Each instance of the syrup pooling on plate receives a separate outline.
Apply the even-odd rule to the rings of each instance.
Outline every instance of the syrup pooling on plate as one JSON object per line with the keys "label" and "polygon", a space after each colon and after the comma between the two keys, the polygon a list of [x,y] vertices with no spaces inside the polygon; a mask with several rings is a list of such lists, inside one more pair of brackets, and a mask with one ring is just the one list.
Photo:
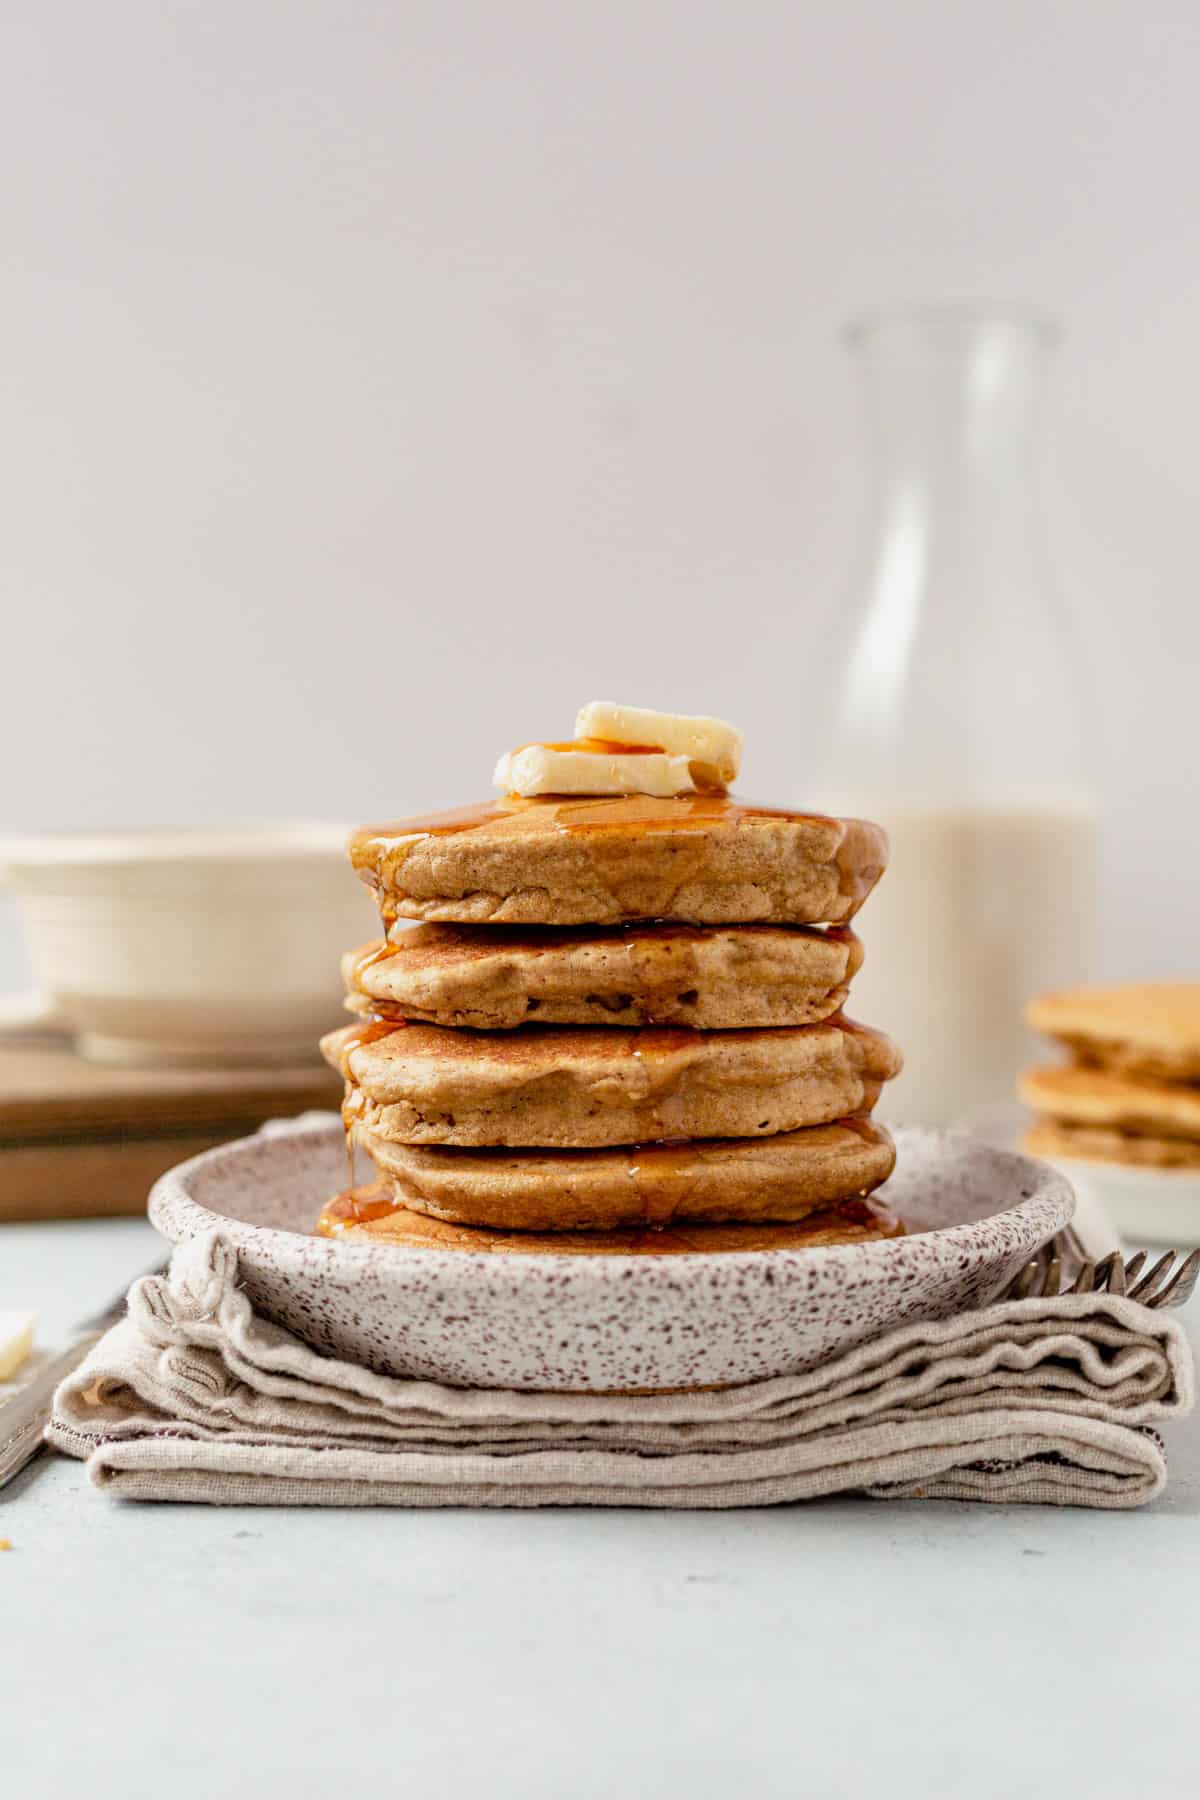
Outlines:
{"label": "syrup pooling on plate", "polygon": [[365,1186],[354,1186],[351,1177],[351,1186],[328,1201],[318,1221],[317,1234],[328,1237],[338,1237],[355,1226],[391,1215],[401,1209],[385,1183],[381,1181]]}

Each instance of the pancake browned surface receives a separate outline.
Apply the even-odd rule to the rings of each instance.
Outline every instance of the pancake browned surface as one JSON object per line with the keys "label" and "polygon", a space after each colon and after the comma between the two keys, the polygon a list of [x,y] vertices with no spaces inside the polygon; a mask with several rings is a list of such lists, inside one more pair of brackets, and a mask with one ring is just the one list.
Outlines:
{"label": "pancake browned surface", "polygon": [[856,912],[886,866],[887,835],[873,823],[755,807],[721,795],[686,795],[667,800],[635,795],[617,799],[518,799],[511,796],[441,815],[364,828],[353,835],[349,852],[356,870],[376,891],[385,919],[554,925],[622,922],[631,919],[672,919],[703,924],[750,922],[844,923]]}
{"label": "pancake browned surface", "polygon": [[882,1082],[899,1070],[900,1054],[886,1036],[839,1017],[818,1024],[788,1029],[703,1032],[663,1029],[528,1027],[512,1032],[477,1033],[425,1025],[347,1027],[322,1039],[323,1053],[348,1081],[347,1117],[379,1138],[413,1144],[544,1146],[574,1148],[668,1139],[757,1136],[795,1130],[871,1110]]}
{"label": "pancake browned surface", "polygon": [[395,1144],[359,1128],[356,1137],[406,1207],[455,1222],[506,1229],[545,1230],[611,1229],[672,1219],[727,1221],[796,1220],[829,1203],[880,1187],[893,1170],[896,1152],[885,1128],[861,1118],[759,1139],[734,1139],[585,1150],[473,1150]]}
{"label": "pancake browned surface", "polygon": [[1193,1140],[1200,1147],[1200,1086],[1155,1082],[1096,1067],[1053,1067],[1028,1069],[1020,1078],[1020,1096],[1033,1110],[1062,1123],[1103,1128],[1136,1135]]}
{"label": "pancake browned surface", "polygon": [[497,1254],[598,1255],[677,1255],[816,1248],[864,1242],[902,1235],[904,1226],[882,1200],[855,1198],[812,1213],[800,1222],[751,1225],[700,1225],[593,1232],[520,1232],[471,1227],[439,1220],[391,1203],[377,1188],[338,1197],[325,1208],[317,1225],[318,1234],[361,1243],[387,1244],[410,1249],[448,1250]]}
{"label": "pancake browned surface", "polygon": [[1024,1141],[1026,1149],[1039,1156],[1071,1158],[1164,1169],[1200,1169],[1200,1143],[1191,1140],[1123,1132],[1115,1128],[1075,1125],[1043,1118],[1027,1130]]}
{"label": "pancake browned surface", "polygon": [[648,922],[617,927],[548,928],[427,925],[398,930],[394,942],[377,941],[342,958],[350,1009],[460,1028],[507,1030],[528,1022],[564,1025],[679,1025],[710,1029],[797,1026],[824,1020],[839,1009],[862,959],[861,943],[850,929],[763,925],[702,928],[686,925]]}
{"label": "pancake browned surface", "polygon": [[1026,1017],[1034,1029],[1065,1044],[1084,1059],[1112,1069],[1163,1080],[1200,1081],[1200,982],[1127,984],[1108,988],[1087,987],[1042,995],[1029,1004]]}

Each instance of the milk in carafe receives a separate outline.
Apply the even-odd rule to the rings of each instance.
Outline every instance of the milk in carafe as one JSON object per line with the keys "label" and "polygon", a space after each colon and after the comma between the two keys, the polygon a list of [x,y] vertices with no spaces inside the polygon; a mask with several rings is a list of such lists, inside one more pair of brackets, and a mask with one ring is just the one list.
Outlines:
{"label": "milk in carafe", "polygon": [[1090,811],[1065,807],[904,809],[883,795],[858,797],[853,809],[886,825],[892,843],[888,869],[856,924],[865,945],[864,965],[856,977],[847,1011],[883,1025],[901,1042],[906,1068],[887,1088],[881,1107],[891,1119],[943,1125],[990,1123],[1010,1103],[1017,1071],[1035,1051],[1022,1019],[1022,1004],[1036,992],[1085,979],[1088,970],[1094,884],[1095,822]]}
{"label": "milk in carafe", "polygon": [[932,308],[874,318],[849,332],[865,381],[875,460],[875,502],[852,602],[837,609],[805,684],[817,701],[804,713],[814,799],[830,810],[878,819],[892,836],[890,866],[856,922],[866,951],[847,1006],[897,1038],[907,1065],[882,1102],[888,1116],[913,1122],[991,1124],[1006,1107],[1015,1119],[1014,1080],[1030,1052],[1021,1010],[1035,992],[1087,979],[1091,946],[1095,815],[1077,691],[1084,647],[1051,587],[1044,554],[1035,451],[1044,364],[1056,334],[1045,323],[1020,312],[997,314]]}

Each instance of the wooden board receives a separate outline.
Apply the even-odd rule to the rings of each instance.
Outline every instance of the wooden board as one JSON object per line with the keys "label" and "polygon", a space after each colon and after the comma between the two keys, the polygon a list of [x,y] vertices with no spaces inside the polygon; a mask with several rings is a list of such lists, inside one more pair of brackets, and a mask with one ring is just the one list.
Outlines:
{"label": "wooden board", "polygon": [[267,1118],[291,1116],[312,1109],[337,1109],[343,1089],[339,1078],[324,1065],[212,1070],[131,1069],[88,1063],[62,1045],[30,1040],[0,1044],[0,1221],[143,1213],[151,1184],[169,1168],[211,1146],[252,1132]]}
{"label": "wooden board", "polygon": [[247,1126],[240,1124],[223,1131],[165,1135],[155,1138],[47,1143],[0,1147],[0,1222],[144,1214],[151,1185],[166,1170],[216,1144],[246,1134]]}
{"label": "wooden board", "polygon": [[30,1040],[0,1044],[0,1143],[119,1133],[138,1135],[241,1120],[251,1128],[269,1116],[288,1116],[310,1108],[338,1107],[343,1086],[337,1075],[324,1064],[208,1069],[127,1068],[87,1062],[65,1046]]}

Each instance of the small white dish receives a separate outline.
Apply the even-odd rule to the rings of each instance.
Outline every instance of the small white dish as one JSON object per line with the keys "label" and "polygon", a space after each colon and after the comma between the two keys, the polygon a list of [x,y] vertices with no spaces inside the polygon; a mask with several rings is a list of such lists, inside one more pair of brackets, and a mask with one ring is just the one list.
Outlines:
{"label": "small white dish", "polygon": [[732,1384],[802,1371],[903,1322],[947,1316],[995,1296],[1073,1213],[1070,1183],[1045,1162],[979,1144],[965,1135],[908,1128],[897,1131],[898,1165],[886,1191],[912,1235],[851,1246],[669,1257],[471,1254],[322,1239],[309,1235],[323,1202],[347,1181],[341,1125],[319,1118],[208,1151],[162,1176],[150,1195],[150,1218],[173,1244],[218,1227],[237,1247],[245,1290],[256,1307],[318,1348],[388,1373],[468,1386],[587,1391],[686,1388]]}
{"label": "small white dish", "polygon": [[1188,1248],[1200,1245],[1200,1171],[1157,1169],[1060,1157],[1050,1159],[1075,1187],[1081,1202],[1097,1205],[1129,1247],[1135,1249],[1144,1244]]}
{"label": "small white dish", "polygon": [[48,835],[0,840],[0,885],[11,887],[18,897],[40,995],[0,1002],[0,1031],[13,1034],[53,1028],[77,1034],[80,1052],[95,1060],[163,1066],[317,1060],[316,1039],[341,1018],[340,955],[379,930],[369,895],[351,871],[346,852],[347,827],[337,823],[296,822],[210,829]]}

